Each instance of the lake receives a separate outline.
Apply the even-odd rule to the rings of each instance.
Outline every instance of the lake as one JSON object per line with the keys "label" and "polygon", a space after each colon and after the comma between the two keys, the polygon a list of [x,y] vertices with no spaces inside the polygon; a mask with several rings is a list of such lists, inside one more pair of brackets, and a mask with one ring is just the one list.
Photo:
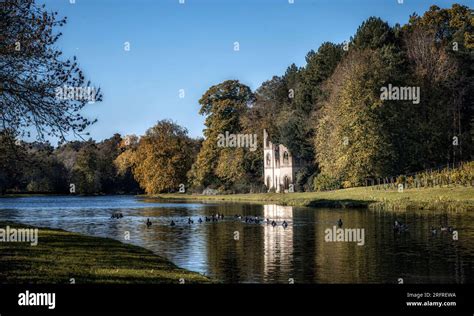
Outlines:
{"label": "lake", "polygon": [[[199,272],[227,283],[397,283],[402,281],[406,283],[474,283],[474,215],[467,212],[411,211],[403,212],[385,212],[363,209],[329,209],[236,203],[217,203],[161,202],[129,196],[78,197],[74,196],[47,196],[41,197],[0,198],[0,220],[8,220],[32,225],[52,227],[94,236],[108,237],[147,248],[167,258],[180,267]],[[364,239],[363,246],[354,241],[327,241],[327,230],[336,232],[339,218],[343,221],[341,229],[356,229],[363,232]],[[408,230],[394,233],[393,226],[395,219],[408,225]],[[262,222],[244,222],[246,217],[275,220],[276,226]],[[205,218],[217,213],[225,215],[222,220],[205,222]],[[439,230],[439,226],[451,226],[455,228],[458,239],[450,232]],[[124,218],[112,219],[111,214],[121,212]],[[432,232],[431,226],[438,227],[436,234]],[[145,224],[148,218],[153,224],[149,227]],[[128,231],[131,240],[124,240]],[[285,228],[282,224],[284,220],[289,225]],[[195,223],[188,224],[188,217]],[[234,215],[242,215],[241,220]]]}

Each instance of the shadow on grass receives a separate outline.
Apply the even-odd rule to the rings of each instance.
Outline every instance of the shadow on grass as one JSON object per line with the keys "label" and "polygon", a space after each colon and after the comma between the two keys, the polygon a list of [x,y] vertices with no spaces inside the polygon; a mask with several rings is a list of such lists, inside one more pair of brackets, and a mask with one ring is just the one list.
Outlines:
{"label": "shadow on grass", "polygon": [[319,199],[315,200],[309,201],[307,205],[311,207],[326,208],[368,208],[371,203],[373,203],[374,202],[349,199],[332,200],[324,199]]}

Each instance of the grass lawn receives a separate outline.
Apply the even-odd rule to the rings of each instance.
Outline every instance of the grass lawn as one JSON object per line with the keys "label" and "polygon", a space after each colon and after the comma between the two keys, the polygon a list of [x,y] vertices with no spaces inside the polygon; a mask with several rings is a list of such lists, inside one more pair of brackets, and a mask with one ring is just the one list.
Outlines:
{"label": "grass lawn", "polygon": [[199,195],[177,194],[163,194],[148,196],[160,199],[172,199],[202,201],[223,201],[265,203],[272,203],[284,205],[321,207],[366,207],[390,210],[429,209],[452,210],[474,210],[474,187],[460,187],[442,187],[411,189],[406,189],[401,193],[396,190],[377,190],[370,188],[354,188],[331,191],[321,192],[285,193],[237,194],[207,196]]}
{"label": "grass lawn", "polygon": [[[91,283],[179,283],[181,278],[187,283],[208,283],[212,281],[203,275],[178,268],[167,260],[143,248],[123,243],[116,240],[105,238],[91,237],[65,231],[46,228],[39,228],[38,235],[38,245],[32,247],[30,243],[10,242],[0,242],[0,284],[17,284],[21,283],[36,284],[43,284],[70,283],[70,279],[74,278],[76,284]],[[10,222],[0,222],[0,228],[5,229],[8,224],[12,228],[20,228],[31,227]]]}

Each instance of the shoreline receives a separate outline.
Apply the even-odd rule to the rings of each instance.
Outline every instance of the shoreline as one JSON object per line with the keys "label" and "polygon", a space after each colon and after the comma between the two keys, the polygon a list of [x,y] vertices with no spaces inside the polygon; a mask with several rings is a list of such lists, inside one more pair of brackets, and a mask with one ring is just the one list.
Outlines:
{"label": "shoreline", "polygon": [[301,206],[319,208],[367,208],[379,210],[394,211],[412,210],[416,209],[429,210],[468,211],[474,211],[474,187],[442,187],[411,189],[407,189],[401,193],[396,190],[377,190],[365,187],[344,189],[332,191],[314,192],[237,194],[221,195],[201,195],[177,194],[137,195],[141,197],[160,200],[174,200],[224,202],[241,202],[261,204],[272,203],[287,206]]}
{"label": "shoreline", "polygon": [[179,284],[183,279],[185,283],[213,283],[211,279],[198,273],[183,269],[178,267],[170,261],[142,247],[124,243],[110,238],[94,237],[52,228],[31,226],[9,221],[0,221],[0,227],[29,228],[38,228],[38,245],[32,246],[26,242],[0,242],[0,284],[71,284],[73,279],[75,284],[87,284],[91,283],[102,284],[147,284]]}
{"label": "shoreline", "polygon": [[319,208],[365,208],[390,211],[423,210],[473,211],[474,211],[474,187],[457,186],[448,187],[436,187],[412,189],[406,189],[401,193],[394,189],[378,190],[371,187],[363,187],[343,189],[331,191],[284,193],[255,193],[237,194],[205,195],[181,193],[165,193],[153,195],[141,194],[82,195],[54,194],[10,194],[0,195],[0,199],[5,198],[60,196],[91,197],[116,196],[130,196],[161,201],[170,201],[217,202],[264,204],[276,204],[286,206],[297,206]]}

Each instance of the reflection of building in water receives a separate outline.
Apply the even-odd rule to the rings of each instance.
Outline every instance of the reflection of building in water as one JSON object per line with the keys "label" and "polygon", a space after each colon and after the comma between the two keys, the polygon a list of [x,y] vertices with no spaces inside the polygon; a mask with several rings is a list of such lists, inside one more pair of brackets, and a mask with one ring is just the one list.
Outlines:
{"label": "reflection of building in water", "polygon": [[286,220],[287,222],[292,220],[293,216],[293,207],[291,206],[269,205],[264,205],[264,218],[267,219],[267,218],[271,220],[273,219],[278,220]]}
{"label": "reflection of building in water", "polygon": [[[290,275],[293,258],[293,208],[290,206],[268,205],[264,205],[264,219],[275,220],[277,224],[276,228],[269,224],[264,224],[264,274],[265,278],[272,276],[274,280],[276,276],[280,276],[282,280],[287,280],[293,276]],[[286,221],[289,224],[287,228],[282,227],[282,221]]]}

